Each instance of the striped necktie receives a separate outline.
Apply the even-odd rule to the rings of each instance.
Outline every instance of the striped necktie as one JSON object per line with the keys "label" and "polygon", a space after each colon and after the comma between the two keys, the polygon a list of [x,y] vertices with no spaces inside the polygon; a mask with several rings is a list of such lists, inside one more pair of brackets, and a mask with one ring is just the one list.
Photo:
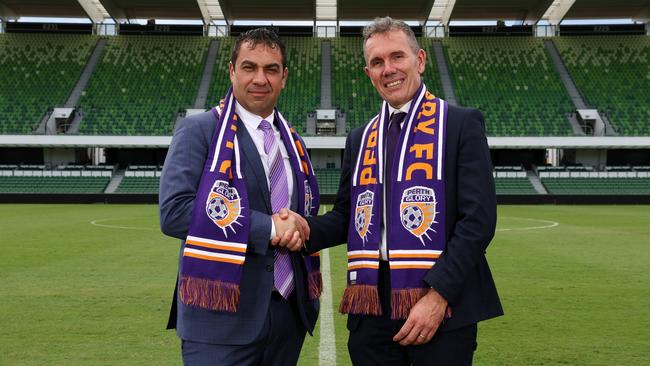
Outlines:
{"label": "striped necktie", "polygon": [[[287,176],[282,156],[271,125],[268,121],[262,119],[258,128],[262,130],[264,135],[264,148],[268,160],[271,203],[273,213],[278,213],[280,209],[289,207],[289,197]],[[275,251],[274,260],[274,283],[275,287],[284,298],[288,298],[294,286],[293,272],[290,254],[286,248],[277,247]]]}

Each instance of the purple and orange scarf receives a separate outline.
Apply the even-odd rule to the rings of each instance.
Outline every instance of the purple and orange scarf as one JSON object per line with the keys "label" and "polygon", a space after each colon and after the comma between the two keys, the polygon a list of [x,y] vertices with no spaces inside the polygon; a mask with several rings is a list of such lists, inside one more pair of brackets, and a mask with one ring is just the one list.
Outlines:
{"label": "purple and orange scarf", "polygon": [[[384,183],[384,136],[389,118],[388,104],[384,101],[380,112],[365,128],[352,179],[351,196],[351,211],[353,216],[348,233],[348,285],[343,295],[340,307],[341,313],[375,315],[381,315],[381,307],[377,288],[383,209],[392,214],[385,224],[391,283],[391,319],[406,319],[412,307],[430,288],[422,279],[446,248],[445,217],[444,151],[447,104],[442,100],[435,97],[421,83],[402,126],[391,173]],[[384,197],[383,184],[392,184],[392,197]]]}
{"label": "purple and orange scarf", "polygon": [[[198,188],[181,264],[179,297],[183,304],[212,310],[234,312],[238,309],[240,294],[240,284],[243,266],[245,261],[250,224],[250,212],[246,186],[243,175],[243,164],[236,134],[239,118],[235,111],[236,100],[230,88],[220,105],[212,110],[218,120]],[[305,216],[317,215],[319,207],[319,191],[314,173],[302,139],[276,109],[274,113],[283,142],[289,154],[293,172],[296,176],[299,212]],[[303,257],[308,275],[308,292],[311,299],[317,299],[322,291],[319,256],[315,255]]]}

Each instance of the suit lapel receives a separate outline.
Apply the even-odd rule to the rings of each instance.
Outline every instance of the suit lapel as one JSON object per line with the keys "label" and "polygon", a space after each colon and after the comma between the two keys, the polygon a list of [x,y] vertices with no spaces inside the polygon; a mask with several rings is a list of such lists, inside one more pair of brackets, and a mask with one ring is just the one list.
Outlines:
{"label": "suit lapel", "polygon": [[260,192],[261,192],[268,212],[272,212],[269,189],[267,182],[267,178],[263,167],[259,153],[243,122],[238,123],[237,133],[236,133],[239,143],[240,150],[246,160],[246,171],[251,171],[254,175],[254,177],[247,177],[246,182],[248,190],[255,185]]}

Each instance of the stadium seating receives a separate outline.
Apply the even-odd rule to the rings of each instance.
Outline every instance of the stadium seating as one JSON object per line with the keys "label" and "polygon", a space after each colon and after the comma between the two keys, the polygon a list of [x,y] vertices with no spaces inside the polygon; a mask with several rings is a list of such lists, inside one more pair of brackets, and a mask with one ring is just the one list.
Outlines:
{"label": "stadium seating", "polygon": [[444,39],[443,44],[452,79],[455,85],[455,93],[459,104],[480,109],[484,113],[488,134],[494,136],[528,136],[551,135],[570,135],[571,129],[565,115],[573,110],[573,106],[546,52],[542,39],[527,37],[479,37],[458,37]]}
{"label": "stadium seating", "polygon": [[538,169],[541,180],[544,185],[551,194],[603,194],[607,195],[628,194],[650,194],[650,173],[642,167],[634,168],[627,166],[610,166],[601,171],[596,171],[591,167],[568,167],[564,171],[556,169]]}
{"label": "stadium seating", "polygon": [[229,70],[229,65],[232,47],[234,43],[234,38],[228,37],[216,38],[219,42],[219,50],[214,64],[212,79],[205,108],[210,108],[218,105],[219,101],[224,97],[227,90],[230,85]]}
{"label": "stadium seating", "polygon": [[520,166],[495,166],[495,171],[494,173],[496,189],[496,193],[500,195],[517,194],[537,194],[537,192],[530,181],[526,174],[526,171]]}
{"label": "stadium seating", "polygon": [[346,127],[348,132],[368,121],[378,113],[382,101],[364,72],[365,61],[363,55],[363,40],[359,37],[350,38],[342,37],[331,39],[332,47],[332,100],[333,106],[342,110],[346,115]]}
{"label": "stadium seating", "polygon": [[110,37],[103,56],[82,96],[80,103],[83,108],[84,116],[80,129],[81,134],[120,135],[170,135],[178,114],[193,104],[197,91],[210,39],[203,37],[179,36],[121,36]]}
{"label": "stadium seating", "polygon": [[341,171],[340,169],[316,169],[315,172],[317,179],[320,194],[336,194],[338,190]]}
{"label": "stadium seating", "polygon": [[16,166],[13,170],[9,167],[0,169],[0,193],[77,193],[102,193],[110,181],[112,173],[112,167],[99,167],[87,169],[81,166],[77,167],[58,167],[53,170],[47,170],[42,166]]}
{"label": "stadium seating", "polygon": [[137,177],[134,176],[130,177],[124,177],[120,184],[114,193],[138,193],[157,194],[159,190],[159,185],[160,177]]}
{"label": "stadium seating", "polygon": [[528,178],[509,178],[495,177],[496,192],[498,195],[517,194],[537,194],[537,192],[532,185]]}
{"label": "stadium seating", "polygon": [[650,194],[650,178],[544,178],[542,181],[550,194],[605,194],[609,195],[626,194]]}
{"label": "stadium seating", "polygon": [[98,37],[86,35],[33,34],[8,33],[0,35],[0,134],[31,134],[49,109],[63,105],[79,77],[97,41]]}
{"label": "stadium seating", "polygon": [[583,36],[581,37],[556,37],[554,41],[573,79],[589,105],[605,112],[618,134],[623,135],[650,135],[650,36]]}
{"label": "stadium seating", "polygon": [[320,105],[321,65],[321,43],[319,39],[311,37],[289,37],[284,39],[287,53],[287,65],[289,72],[286,86],[280,96],[278,103],[279,108],[283,115],[296,129],[300,133],[304,133],[308,112],[314,112]]}
{"label": "stadium seating", "polygon": [[441,80],[436,61],[435,55],[433,51],[432,40],[429,38],[418,38],[418,42],[421,48],[425,50],[427,57],[425,70],[422,76],[422,79],[429,91],[437,97],[444,99],[445,97],[443,92]]}
{"label": "stadium seating", "polygon": [[152,166],[131,166],[125,171],[125,175],[114,193],[122,193],[157,194],[159,190],[159,184],[162,167]]}

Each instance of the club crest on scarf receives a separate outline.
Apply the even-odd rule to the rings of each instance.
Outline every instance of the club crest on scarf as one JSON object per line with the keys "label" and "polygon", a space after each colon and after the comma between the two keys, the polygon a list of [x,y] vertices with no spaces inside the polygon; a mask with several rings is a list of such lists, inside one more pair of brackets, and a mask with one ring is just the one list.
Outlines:
{"label": "club crest on scarf", "polygon": [[369,231],[370,222],[371,222],[372,211],[374,200],[374,192],[367,190],[359,195],[357,199],[355,211],[355,228],[364,243],[367,239],[366,240],[366,236]]}
{"label": "club crest on scarf", "polygon": [[223,230],[225,236],[227,237],[227,227],[235,233],[234,224],[242,225],[237,220],[241,215],[241,200],[238,191],[227,182],[222,180],[215,181],[206,201],[206,212],[213,223]]}
{"label": "club crest on scarf", "polygon": [[304,216],[307,217],[311,215],[312,204],[313,200],[313,196],[312,192],[311,187],[308,180],[305,180],[304,183]]}
{"label": "club crest on scarf", "polygon": [[416,186],[407,189],[403,192],[400,205],[400,217],[403,227],[413,235],[419,238],[423,245],[425,245],[423,235],[432,240],[426,232],[430,230],[436,232],[431,227],[435,220],[437,214],[436,209],[437,203],[434,190],[430,188],[421,186]]}

